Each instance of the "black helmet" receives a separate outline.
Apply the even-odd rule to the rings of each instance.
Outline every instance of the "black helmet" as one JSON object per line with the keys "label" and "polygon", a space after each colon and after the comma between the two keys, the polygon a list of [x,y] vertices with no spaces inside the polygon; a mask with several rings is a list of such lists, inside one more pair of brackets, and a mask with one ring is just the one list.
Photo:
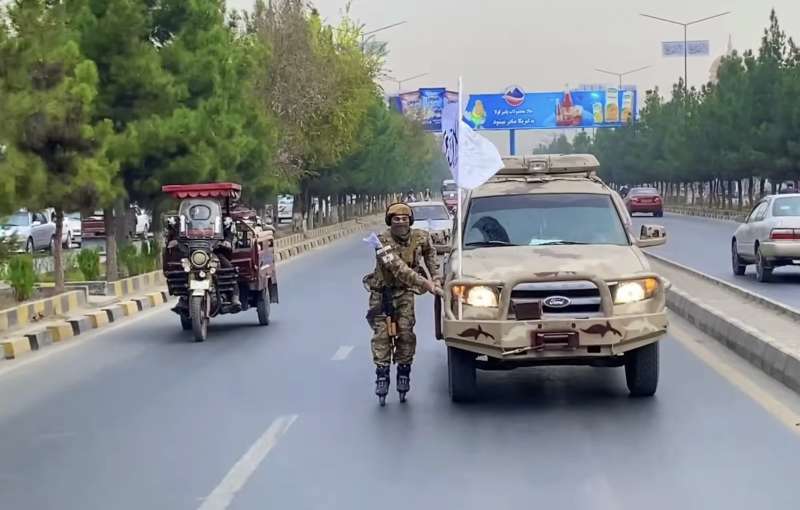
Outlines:
{"label": "black helmet", "polygon": [[414,222],[414,216],[413,209],[404,202],[396,202],[388,206],[385,213],[385,222],[387,226],[391,226],[392,217],[401,214],[405,214],[409,216],[409,226],[413,226]]}

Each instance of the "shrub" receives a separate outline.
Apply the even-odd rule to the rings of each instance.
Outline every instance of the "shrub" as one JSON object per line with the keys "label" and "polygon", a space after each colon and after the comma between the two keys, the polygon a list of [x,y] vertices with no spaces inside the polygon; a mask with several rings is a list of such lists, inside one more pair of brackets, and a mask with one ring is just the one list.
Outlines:
{"label": "shrub", "polygon": [[100,256],[99,251],[92,249],[84,248],[79,253],[77,257],[78,268],[86,281],[97,281],[100,276]]}
{"label": "shrub", "polygon": [[17,255],[12,258],[8,264],[7,275],[9,285],[11,286],[18,301],[24,301],[32,297],[36,280],[36,274],[34,270],[32,257],[29,255]]}

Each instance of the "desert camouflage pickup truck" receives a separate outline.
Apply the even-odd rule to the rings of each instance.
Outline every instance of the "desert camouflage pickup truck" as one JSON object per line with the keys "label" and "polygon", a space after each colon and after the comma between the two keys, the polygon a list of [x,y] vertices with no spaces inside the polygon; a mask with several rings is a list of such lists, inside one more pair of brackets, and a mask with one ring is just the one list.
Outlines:
{"label": "desert camouflage pickup truck", "polygon": [[465,196],[463,227],[463,273],[459,279],[459,257],[454,249],[445,266],[444,297],[436,300],[436,336],[447,344],[450,395],[453,401],[473,400],[476,390],[476,369],[493,370],[542,365],[582,365],[625,368],[627,386],[633,396],[652,396],[656,391],[659,372],[658,340],[668,331],[664,294],[669,283],[651,270],[640,248],[662,245],[667,240],[664,227],[646,224],[636,236],[621,197],[597,177],[598,160],[592,155],[549,155],[504,158],[505,167],[486,183]]}

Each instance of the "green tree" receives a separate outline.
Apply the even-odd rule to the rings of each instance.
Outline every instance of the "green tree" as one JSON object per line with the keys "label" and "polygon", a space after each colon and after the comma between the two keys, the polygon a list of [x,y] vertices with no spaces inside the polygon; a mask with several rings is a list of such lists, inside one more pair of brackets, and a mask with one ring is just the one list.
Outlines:
{"label": "green tree", "polygon": [[38,0],[18,0],[8,11],[13,37],[7,38],[2,53],[15,64],[3,78],[3,116],[14,152],[9,161],[13,175],[30,171],[39,185],[31,202],[41,206],[54,206],[56,213],[56,233],[53,241],[56,291],[63,291],[64,279],[61,251],[62,220],[64,209],[87,209],[107,199],[113,192],[112,182],[118,167],[107,158],[107,143],[113,131],[108,121],[94,121],[93,116],[97,94],[98,76],[94,63],[83,55],[71,24],[69,5]]}

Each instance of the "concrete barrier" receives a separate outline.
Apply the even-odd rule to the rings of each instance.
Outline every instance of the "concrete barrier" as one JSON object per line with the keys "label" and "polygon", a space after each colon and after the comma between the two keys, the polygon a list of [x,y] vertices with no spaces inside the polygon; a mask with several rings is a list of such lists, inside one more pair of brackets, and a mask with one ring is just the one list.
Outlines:
{"label": "concrete barrier", "polygon": [[10,329],[23,327],[49,317],[70,314],[87,305],[88,295],[86,289],[80,289],[66,292],[55,296],[23,304],[0,311],[0,334]]}
{"label": "concrete barrier", "polygon": [[117,305],[111,305],[113,306],[106,307],[101,310],[108,314],[107,315],[110,322],[116,322],[122,320],[125,316],[125,311],[121,306]]}
{"label": "concrete barrier", "polygon": [[23,335],[29,340],[32,350],[38,350],[45,346],[50,345],[54,342],[48,330],[39,330],[34,332]]}
{"label": "concrete barrier", "polygon": [[93,329],[94,327],[92,321],[88,317],[82,316],[84,317],[72,318],[67,321],[71,326],[73,330],[73,334],[76,336],[84,333]]}
{"label": "concrete barrier", "polygon": [[5,359],[15,359],[31,351],[31,347],[30,340],[25,337],[15,337],[0,341],[0,350],[3,351]]}
{"label": "concrete barrier", "polygon": [[46,328],[54,342],[61,342],[66,340],[75,336],[72,325],[68,322],[62,322],[46,326]]}
{"label": "concrete barrier", "polygon": [[92,312],[84,315],[90,322],[90,323],[94,329],[102,328],[107,325],[111,322],[107,311],[100,311]]}

